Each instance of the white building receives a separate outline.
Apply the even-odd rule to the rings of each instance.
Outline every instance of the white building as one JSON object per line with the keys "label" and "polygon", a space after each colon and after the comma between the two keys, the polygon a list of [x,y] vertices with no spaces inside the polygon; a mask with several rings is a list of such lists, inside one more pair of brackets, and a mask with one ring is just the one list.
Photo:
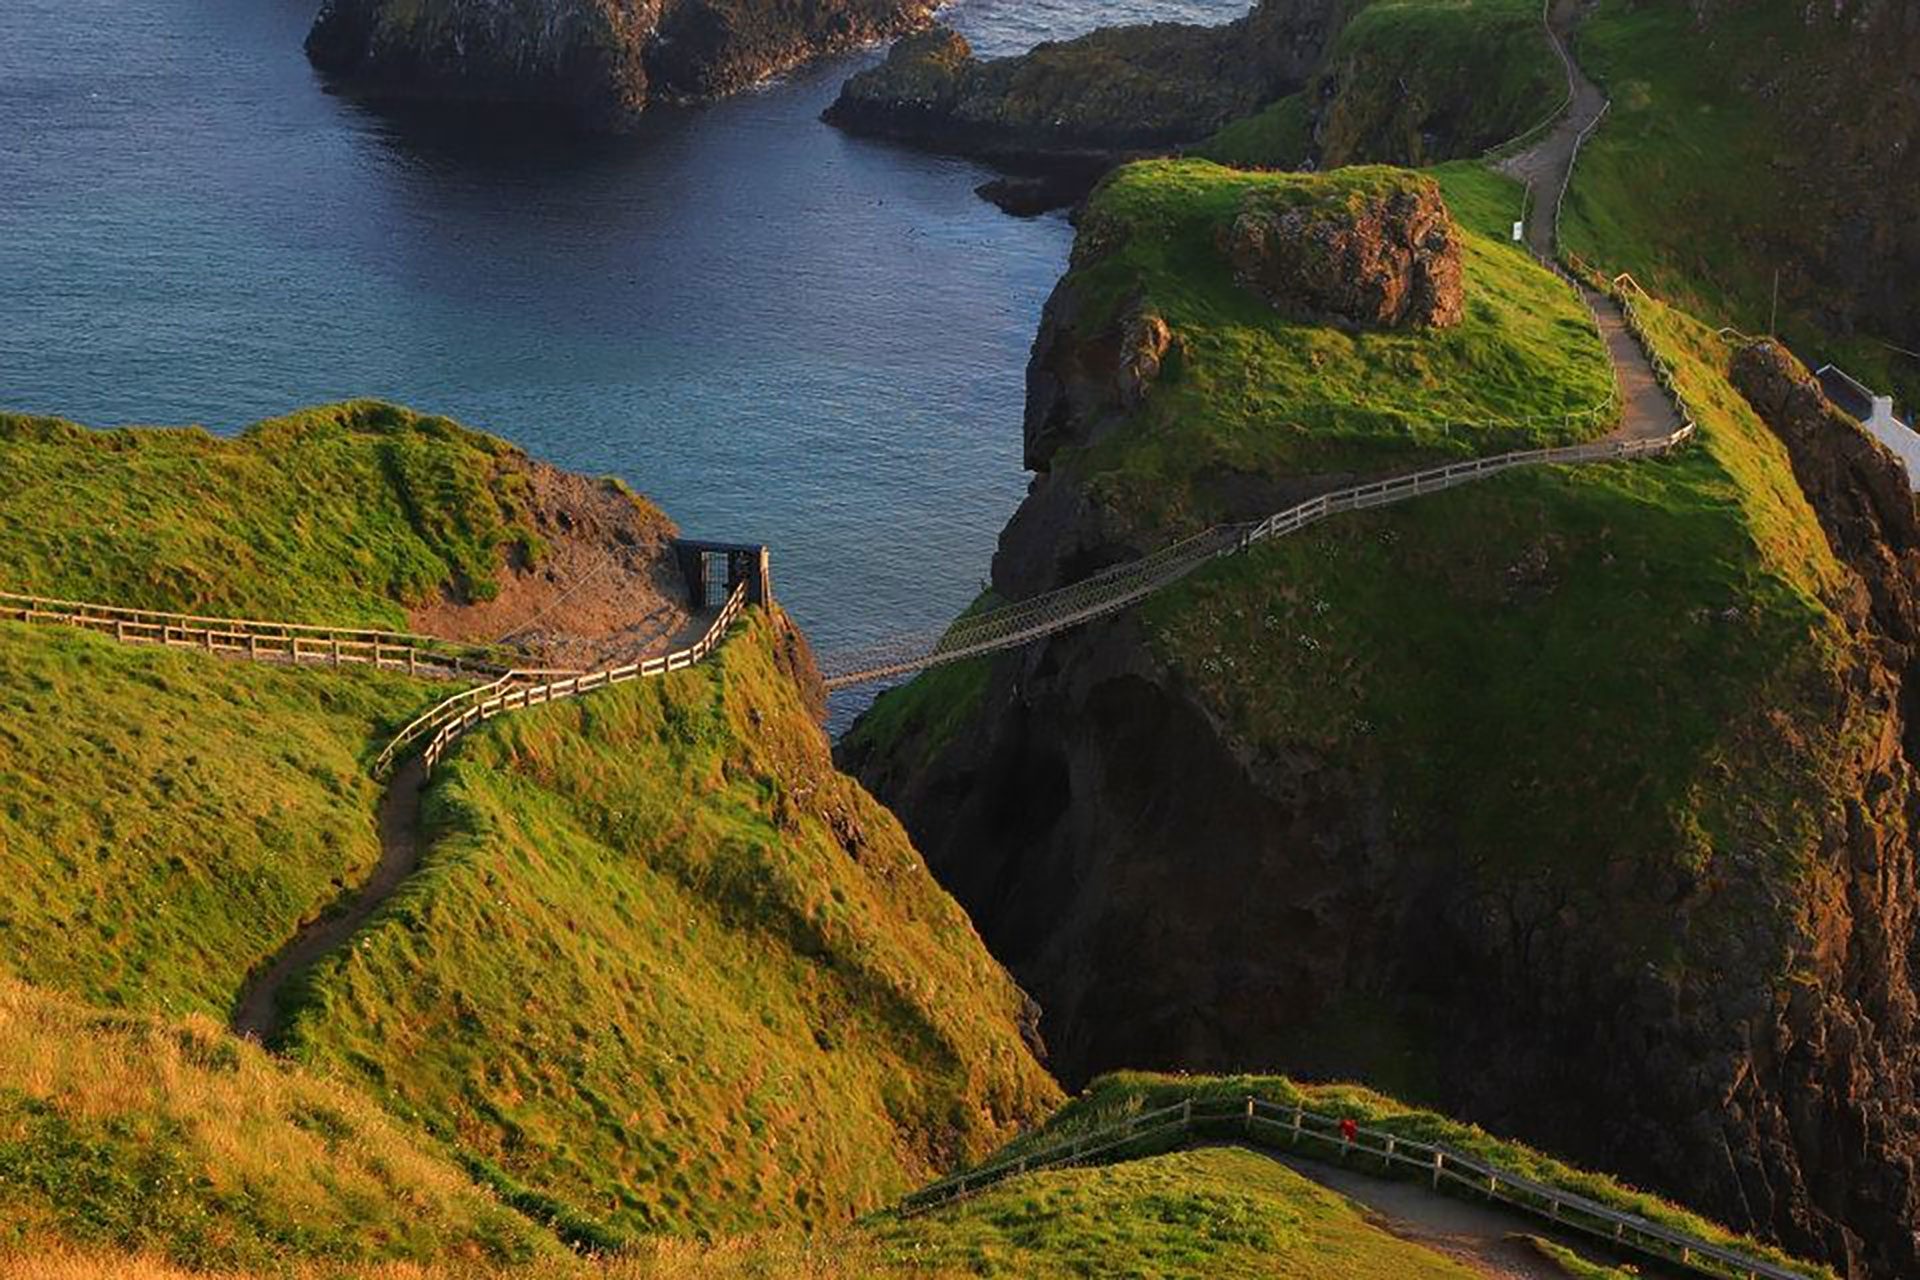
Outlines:
{"label": "white building", "polygon": [[1877,395],[1853,377],[1833,365],[1825,365],[1815,373],[1830,400],[1860,421],[1865,429],[1903,461],[1908,474],[1910,489],[1920,493],[1920,434],[1896,416],[1893,397]]}

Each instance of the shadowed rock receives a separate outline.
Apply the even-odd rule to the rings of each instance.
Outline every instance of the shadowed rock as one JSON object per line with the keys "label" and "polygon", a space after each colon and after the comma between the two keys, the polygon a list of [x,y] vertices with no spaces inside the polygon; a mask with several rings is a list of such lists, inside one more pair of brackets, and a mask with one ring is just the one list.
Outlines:
{"label": "shadowed rock", "polygon": [[855,47],[923,23],[934,6],[927,0],[823,0],[793,7],[754,0],[324,0],[305,45],[312,64],[371,98],[492,103],[554,113],[581,129],[611,132],[629,128],[650,103],[710,98],[740,89],[814,56]]}
{"label": "shadowed rock", "polygon": [[1302,205],[1291,191],[1252,194],[1220,236],[1220,247],[1233,266],[1236,281],[1291,319],[1354,328],[1452,327],[1461,321],[1464,309],[1459,235],[1435,182],[1408,177],[1366,195],[1343,193]]}

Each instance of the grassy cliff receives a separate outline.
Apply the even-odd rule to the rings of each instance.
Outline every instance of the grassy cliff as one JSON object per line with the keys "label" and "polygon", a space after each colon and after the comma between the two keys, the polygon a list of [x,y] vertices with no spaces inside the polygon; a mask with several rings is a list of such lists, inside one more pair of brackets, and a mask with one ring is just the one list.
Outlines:
{"label": "grassy cliff", "polygon": [[446,592],[477,600],[492,597],[496,571],[509,555],[536,562],[543,549],[529,517],[530,488],[526,455],[499,439],[392,405],[366,401],[318,408],[258,424],[230,439],[194,428],[93,431],[61,420],[0,414],[0,544],[7,552],[4,589],[156,609],[332,624],[405,627],[405,609]]}
{"label": "grassy cliff", "polygon": [[1884,389],[1897,384],[1908,402],[1920,394],[1920,364],[1880,339],[1919,346],[1920,310],[1907,287],[1920,253],[1904,211],[1917,195],[1912,166],[1899,159],[1915,142],[1920,112],[1902,86],[1920,43],[1920,35],[1901,6],[1802,6],[1779,0],[1672,7],[1635,0],[1605,0],[1580,32],[1577,56],[1612,97],[1611,115],[1581,157],[1564,226],[1567,248],[1615,271],[1630,270],[1648,287],[1719,323],[1767,332],[1778,284],[1779,332],[1809,356],[1837,360]]}
{"label": "grassy cliff", "polygon": [[1608,431],[1612,418],[1566,419],[1601,405],[1612,391],[1612,374],[1589,314],[1566,288],[1503,237],[1520,206],[1520,188],[1469,165],[1435,171],[1461,226],[1467,303],[1464,322],[1449,329],[1352,331],[1281,320],[1254,292],[1237,286],[1218,238],[1246,202],[1342,202],[1364,199],[1405,180],[1401,170],[1358,167],[1320,176],[1238,172],[1204,161],[1161,161],[1127,166],[1101,186],[1084,213],[1080,255],[1059,288],[1077,298],[1075,328],[1097,333],[1125,308],[1159,315],[1173,332],[1173,345],[1152,393],[1119,431],[1053,465],[1085,481],[1107,506],[1173,527],[1214,522],[1226,514],[1207,486],[1218,475],[1287,476],[1320,472],[1377,474],[1511,449],[1577,442]]}
{"label": "grassy cliff", "polygon": [[1020,1042],[1021,996],[981,946],[959,908],[933,882],[894,819],[830,765],[825,744],[777,660],[775,625],[758,619],[742,627],[716,661],[691,673],[512,718],[464,745],[433,784],[429,865],[374,929],[317,974],[291,1037],[301,1059],[356,1077],[517,1184],[529,1184],[617,1234],[727,1230],[765,1223],[828,1223],[882,1202],[956,1161],[980,1154],[1041,1113],[1058,1095]]}
{"label": "grassy cliff", "polygon": [[1295,169],[1311,162],[1321,169],[1363,162],[1423,165],[1464,157],[1501,143],[1540,123],[1565,96],[1564,72],[1546,37],[1535,0],[1374,0],[1360,6],[1343,28],[1306,87],[1269,105],[1261,112],[1228,125],[1194,151],[1198,155],[1238,166]]}
{"label": "grassy cliff", "polygon": [[[1882,692],[1881,643],[1856,615],[1857,583],[1798,484],[1787,449],[1728,381],[1729,347],[1686,313],[1646,303],[1642,315],[1700,423],[1698,439],[1672,458],[1519,471],[1396,506],[1344,515],[1213,563],[1126,615],[1074,630],[975,670],[885,696],[848,750],[1046,1013],[1043,1030],[1068,1081],[1130,1064],[1213,1071],[1260,1067],[1368,1081],[1699,1202],[1740,1225],[1814,1251],[1806,1199],[1767,1192],[1723,1157],[1831,1188],[1846,1179],[1823,1152],[1774,1138],[1787,1098],[1845,1099],[1761,1065],[1802,1034],[1793,1009],[1878,1008],[1870,980],[1841,971],[1834,885],[1905,837],[1898,801],[1868,801],[1857,829],[1834,826],[1859,796],[1903,795],[1899,711]],[[1297,184],[1338,194],[1369,171],[1292,178],[1165,162],[1122,170],[1093,198],[1067,279],[1085,318],[1051,368],[1098,368],[1101,305],[1153,307],[1172,331],[1159,380],[1136,406],[1107,412],[1089,446],[1059,453],[1002,539],[995,582],[1004,591],[1031,565],[1072,567],[1052,547],[1110,547],[1115,523],[1144,551],[1219,518],[1255,518],[1349,475],[1389,475],[1428,459],[1560,438],[1550,426],[1509,423],[1443,434],[1414,424],[1584,406],[1605,383],[1598,343],[1572,291],[1488,232],[1517,216],[1518,189],[1465,168],[1438,176],[1469,238],[1466,322],[1456,329],[1356,334],[1275,316],[1232,279],[1218,232],[1247,183]],[[1877,901],[1859,912],[1864,937],[1879,930]],[[1899,929],[1899,889],[1883,909]]]}
{"label": "grassy cliff", "polygon": [[[998,1144],[1059,1097],[1022,1040],[1023,1000],[884,810],[833,769],[805,694],[804,645],[772,619],[755,617],[708,666],[497,723],[461,744],[426,794],[425,869],[298,992],[292,1066],[276,1065],[217,1030],[246,974],[363,879],[378,853],[370,761],[392,728],[454,687],[359,670],[270,667],[18,623],[0,623],[0,967],[21,1002],[68,1011],[55,1075],[22,1058],[0,1073],[0,1170],[31,1243],[135,1249],[178,1264],[255,1266],[334,1258],[511,1258],[662,1233],[836,1221]],[[421,594],[468,591],[508,555],[528,556],[524,457],[500,441],[382,405],[305,412],[224,441],[195,431],[93,431],[45,419],[7,418],[0,432],[0,555],[20,574],[7,585],[95,600],[330,621],[396,622]],[[197,1022],[105,1021],[53,993]],[[119,1108],[93,1105],[79,1083],[91,1055]],[[141,1045],[178,1039],[182,1054],[135,1063]],[[147,1172],[185,1188],[160,1204]]]}

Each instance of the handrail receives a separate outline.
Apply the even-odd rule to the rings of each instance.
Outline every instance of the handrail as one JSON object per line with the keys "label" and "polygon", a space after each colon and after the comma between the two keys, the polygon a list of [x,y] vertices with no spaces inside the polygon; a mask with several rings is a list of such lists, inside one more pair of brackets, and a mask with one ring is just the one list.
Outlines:
{"label": "handrail", "polygon": [[500,675],[512,669],[513,650],[395,631],[164,612],[0,591],[0,617],[30,623],[61,625],[109,633],[122,642],[193,648],[256,660],[327,665],[364,665],[405,670],[414,675],[454,677],[472,674]]}
{"label": "handrail", "polygon": [[1381,1159],[1384,1172],[1398,1167],[1431,1180],[1433,1190],[1468,1191],[1622,1247],[1723,1280],[1806,1280],[1822,1272],[1790,1268],[1601,1203],[1575,1191],[1528,1178],[1450,1146],[1402,1136],[1377,1127],[1355,1125],[1350,1136],[1341,1129],[1343,1118],[1244,1094],[1241,1098],[1187,1099],[1061,1140],[952,1175],[909,1194],[895,1211],[909,1217],[978,1193],[1015,1176],[1084,1163],[1153,1141],[1227,1135],[1266,1148],[1298,1148],[1302,1140],[1335,1148],[1343,1161],[1353,1152]]}
{"label": "handrail", "polygon": [[1575,81],[1575,66],[1571,55],[1552,26],[1551,15],[1553,0],[1542,0],[1542,24],[1550,44],[1565,66],[1568,86],[1566,96],[1542,120],[1511,138],[1486,149],[1481,154],[1481,159],[1491,159],[1511,152],[1551,129],[1572,104],[1576,96]]}
{"label": "handrail", "polygon": [[682,650],[612,668],[575,674],[562,680],[500,688],[505,680],[481,690],[469,690],[446,699],[400,732],[384,749],[376,767],[383,770],[397,758],[401,750],[424,733],[425,727],[436,729],[423,750],[423,760],[430,773],[454,740],[476,725],[509,711],[565,700],[617,684],[685,669],[705,659],[719,644],[746,606],[747,583],[737,583],[718,616],[698,640]]}
{"label": "handrail", "polygon": [[829,654],[820,660],[827,689],[832,690],[1015,647],[1122,609],[1181,579],[1217,557],[1237,553],[1266,538],[1294,533],[1333,514],[1387,505],[1522,466],[1557,465],[1646,457],[1668,453],[1690,439],[1695,430],[1690,420],[1666,437],[1517,451],[1455,463],[1327,493],[1255,522],[1219,525],[1144,558],[1119,565],[1075,583],[989,613],[962,618],[929,643],[925,636],[908,637],[865,649]]}

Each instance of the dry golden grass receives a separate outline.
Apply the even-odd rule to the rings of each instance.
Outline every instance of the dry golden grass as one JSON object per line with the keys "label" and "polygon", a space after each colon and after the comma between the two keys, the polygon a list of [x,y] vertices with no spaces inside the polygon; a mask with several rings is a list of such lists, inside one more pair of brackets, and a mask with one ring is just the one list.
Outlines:
{"label": "dry golden grass", "polygon": [[884,1262],[869,1242],[846,1233],[810,1237],[792,1231],[739,1237],[711,1244],[682,1240],[658,1240],[617,1258],[593,1261],[560,1256],[513,1267],[472,1262],[392,1263],[348,1267],[310,1263],[259,1272],[189,1272],[150,1256],[82,1251],[59,1245],[35,1247],[0,1257],[0,1280],[268,1280],[464,1280],[854,1280],[882,1273],[911,1275],[919,1280],[958,1280],[966,1272],[923,1269]]}
{"label": "dry golden grass", "polygon": [[354,1260],[444,1255],[527,1257],[538,1248],[539,1234],[358,1094],[276,1060],[201,1015],[177,1022],[98,1010],[0,978],[0,1224],[0,1247],[16,1254],[5,1275],[61,1275],[59,1255],[20,1250],[35,1235],[127,1250],[166,1248],[171,1257],[208,1267],[272,1265],[298,1251]]}

